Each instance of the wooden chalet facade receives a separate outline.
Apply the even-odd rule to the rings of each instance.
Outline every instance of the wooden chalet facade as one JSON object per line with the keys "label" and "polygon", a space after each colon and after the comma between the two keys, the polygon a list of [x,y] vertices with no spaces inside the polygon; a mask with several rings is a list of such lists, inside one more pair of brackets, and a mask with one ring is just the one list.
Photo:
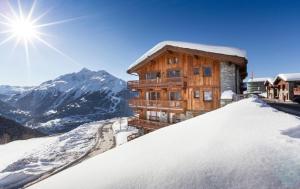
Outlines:
{"label": "wooden chalet facade", "polygon": [[300,98],[300,73],[292,73],[288,74],[281,74],[277,75],[273,81],[268,79],[265,83],[265,85],[267,93],[267,98],[281,101],[285,102],[286,101],[291,101],[295,100],[296,97]]}
{"label": "wooden chalet facade", "polygon": [[178,122],[182,121],[200,114],[216,109],[220,107],[220,96],[223,91],[230,90],[237,94],[241,93],[242,80],[247,76],[247,62],[245,53],[241,50],[227,47],[217,47],[181,42],[162,42],[151,49],[135,62],[127,71],[130,74],[136,74],[140,80],[128,81],[128,87],[133,91],[137,91],[137,96],[129,101],[129,104],[138,115],[138,118],[129,121],[129,125],[142,129],[147,132]]}

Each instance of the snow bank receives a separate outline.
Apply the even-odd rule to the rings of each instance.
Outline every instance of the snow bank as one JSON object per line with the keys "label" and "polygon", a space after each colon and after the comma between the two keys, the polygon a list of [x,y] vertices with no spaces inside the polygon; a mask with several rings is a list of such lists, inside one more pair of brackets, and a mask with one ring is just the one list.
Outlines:
{"label": "snow bank", "polygon": [[245,58],[247,58],[246,51],[240,49],[229,47],[220,46],[216,46],[200,44],[192,43],[177,41],[164,41],[159,43],[152,48],[135,61],[132,65],[129,66],[128,70],[132,68],[140,63],[145,60],[145,59],[166,46],[173,46],[183,48],[192,49],[215,53],[229,55],[233,56],[237,56]]}
{"label": "snow bank", "polygon": [[257,95],[264,98],[267,98],[267,92],[265,92],[263,93]]}
{"label": "snow bank", "polygon": [[133,127],[128,126],[128,123],[127,118],[123,118],[118,120],[113,123],[112,127],[114,134],[117,146],[121,145],[127,142],[127,137],[133,134],[138,132],[138,129],[137,129]]}
{"label": "snow bank", "polygon": [[30,180],[32,180],[38,177],[42,174],[46,172],[70,163],[84,155],[87,152],[94,146],[97,140],[96,137],[98,130],[104,123],[104,121],[100,122],[96,122],[83,125],[67,133],[58,136],[38,138],[12,142],[4,145],[0,145],[0,188],[11,188],[18,187]]}
{"label": "snow bank", "polygon": [[156,131],[83,162],[30,187],[30,189],[51,189],[55,188],[64,189],[99,189],[114,188],[131,189],[138,188],[149,189],[156,188],[173,189],[186,188],[190,189],[197,188],[214,189],[218,188],[227,189],[261,189],[265,188],[280,189],[284,188],[295,189],[300,188],[300,121],[297,117],[277,111],[254,97],[230,104],[225,107]]}
{"label": "snow bank", "polygon": [[221,95],[221,99],[224,100],[232,100],[234,95],[236,94],[231,90],[228,90],[224,91]]}

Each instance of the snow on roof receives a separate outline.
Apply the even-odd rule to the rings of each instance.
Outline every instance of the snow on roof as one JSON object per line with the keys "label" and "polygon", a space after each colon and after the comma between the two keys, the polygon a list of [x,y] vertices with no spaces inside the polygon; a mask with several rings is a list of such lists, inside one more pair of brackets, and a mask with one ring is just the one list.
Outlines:
{"label": "snow on roof", "polygon": [[300,81],[300,73],[286,73],[284,74],[278,74],[275,79],[276,80],[278,78],[280,78],[285,81]]}
{"label": "snow on roof", "polygon": [[275,110],[256,98],[249,98],[226,106],[222,108],[156,131],[136,139],[119,147],[113,149],[82,162],[29,187],[29,189],[51,189],[55,188],[64,189],[80,189],[84,188],[93,189],[121,188],[125,189],[138,188],[170,188],[174,189],[185,188],[204,188],[208,189],[221,188],[227,189],[231,188],[256,189],[269,188],[277,189],[284,188],[300,188],[300,177],[299,173],[300,167],[300,120],[295,116]]}
{"label": "snow on roof", "polygon": [[129,66],[128,70],[132,68],[140,63],[153,54],[166,46],[172,46],[184,48],[192,49],[215,53],[222,54],[247,58],[247,55],[245,50],[243,50],[236,48],[221,46],[216,46],[200,44],[186,42],[176,41],[164,41],[159,43],[149,50],[139,58],[131,65]]}
{"label": "snow on roof", "polygon": [[261,78],[252,78],[248,79],[247,83],[248,82],[264,82],[270,80],[272,80],[272,78],[268,77],[265,77]]}
{"label": "snow on roof", "polygon": [[234,95],[236,94],[231,90],[228,90],[224,91],[221,95],[221,99],[224,100],[232,100]]}

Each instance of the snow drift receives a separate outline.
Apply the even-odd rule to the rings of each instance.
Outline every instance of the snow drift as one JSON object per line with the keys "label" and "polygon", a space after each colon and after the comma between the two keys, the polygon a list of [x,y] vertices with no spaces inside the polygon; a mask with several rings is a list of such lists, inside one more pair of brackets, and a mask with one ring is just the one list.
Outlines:
{"label": "snow drift", "polygon": [[107,121],[99,121],[81,125],[77,128],[67,133],[54,136],[15,141],[4,145],[0,145],[0,189],[8,189],[19,188],[25,184],[38,178],[45,173],[69,164],[84,156],[96,144],[98,129],[104,125]]}
{"label": "snow drift", "polygon": [[55,188],[66,189],[73,189],[126,188],[130,189],[135,188],[173,188],[198,188],[213,189],[217,188],[228,189],[242,189],[265,188],[280,189],[285,188],[296,189],[300,188],[300,119],[294,116],[277,111],[255,98],[250,98],[228,105],[223,108],[165,128],[139,138],[105,153],[97,156],[30,187],[30,189],[51,189]]}

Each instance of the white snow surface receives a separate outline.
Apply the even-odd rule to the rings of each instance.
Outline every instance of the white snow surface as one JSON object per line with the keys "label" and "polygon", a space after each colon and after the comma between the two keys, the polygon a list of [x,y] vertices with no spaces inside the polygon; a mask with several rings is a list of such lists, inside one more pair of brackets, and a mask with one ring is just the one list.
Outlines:
{"label": "white snow surface", "polygon": [[240,57],[247,58],[247,54],[245,50],[242,50],[237,48],[221,46],[216,46],[208,45],[193,43],[177,41],[164,41],[159,43],[152,48],[135,61],[132,65],[129,66],[128,70],[132,68],[140,63],[145,60],[145,59],[166,46],[173,46],[183,48],[198,50],[215,53],[227,55],[236,56]]}
{"label": "white snow surface", "polygon": [[96,135],[100,126],[101,128],[106,121],[100,121],[82,125],[75,129],[67,133],[60,135],[49,137],[36,138],[32,139],[15,141],[4,145],[0,145],[0,188],[11,188],[16,183],[25,183],[29,179],[35,178],[44,173],[51,170],[68,164],[81,157],[95,145],[96,141]]}
{"label": "white snow surface", "polygon": [[137,188],[150,189],[156,188],[169,189],[176,189],[183,188],[194,189],[198,188],[213,189],[219,188],[226,189],[262,189],[266,188],[279,189],[300,189],[300,118],[275,110],[256,98],[249,98],[226,106],[222,108],[156,131],[92,158],[53,176],[28,188],[33,189],[51,189],[55,188],[66,189],[103,189],[112,188],[133,189]]}
{"label": "white snow surface", "polygon": [[223,100],[232,100],[234,95],[236,94],[231,90],[227,90],[223,92],[222,91],[221,98]]}
{"label": "white snow surface", "polygon": [[300,73],[286,73],[284,74],[278,74],[275,79],[276,80],[278,78],[280,78],[285,81],[300,81]]}
{"label": "white snow surface", "polygon": [[248,82],[261,82],[270,81],[273,79],[269,77],[264,77],[262,78],[252,78],[248,79],[247,83]]}
{"label": "white snow surface", "polygon": [[113,123],[112,127],[115,138],[116,144],[118,146],[127,143],[127,137],[130,136],[130,135],[138,132],[138,129],[137,129],[133,127],[128,126],[128,118],[121,118],[119,119]]}

